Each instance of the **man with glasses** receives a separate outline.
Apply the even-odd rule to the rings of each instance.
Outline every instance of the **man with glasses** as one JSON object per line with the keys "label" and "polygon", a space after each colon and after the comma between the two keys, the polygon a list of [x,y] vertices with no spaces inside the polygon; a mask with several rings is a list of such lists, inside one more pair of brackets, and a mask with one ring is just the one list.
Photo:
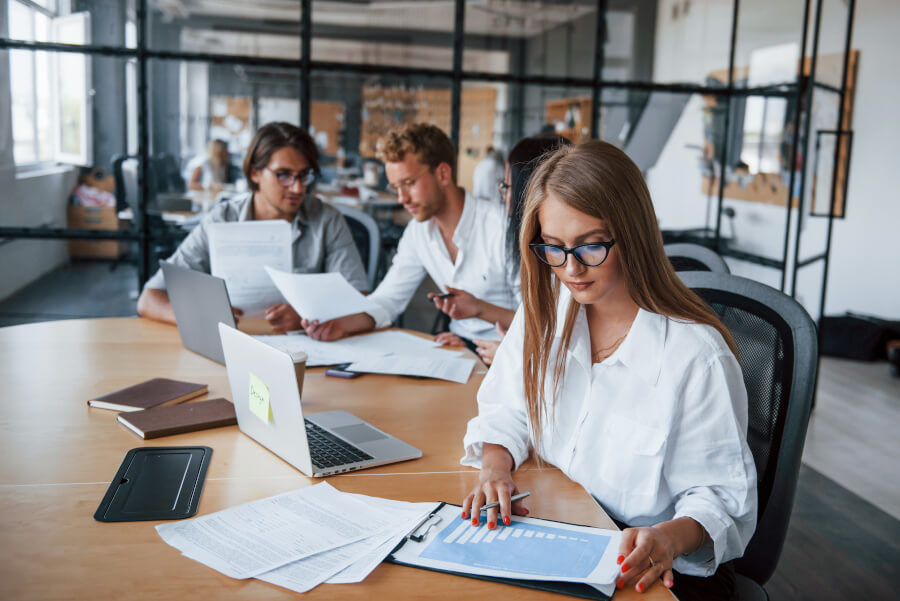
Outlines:
{"label": "man with glasses", "polygon": [[385,164],[386,175],[400,202],[413,218],[404,231],[391,267],[383,280],[370,297],[380,308],[372,313],[360,313],[320,323],[304,323],[307,333],[318,340],[334,340],[352,333],[390,325],[405,309],[427,273],[445,294],[431,295],[437,307],[452,317],[450,332],[439,335],[438,340],[447,344],[465,343],[474,349],[473,339],[500,339],[494,325],[499,321],[507,322],[521,298],[518,281],[510,283],[507,277],[505,239],[507,219],[503,204],[477,199],[456,184],[456,152],[450,139],[436,126],[425,124],[409,124],[382,137],[377,144],[378,156]]}
{"label": "man with glasses", "polygon": [[[300,128],[284,122],[274,122],[260,127],[252,140],[242,167],[251,190],[214,206],[168,260],[172,263],[198,271],[210,273],[209,227],[212,223],[283,219],[292,225],[292,239],[293,272],[301,273],[339,272],[358,290],[368,290],[367,277],[349,228],[340,212],[307,192],[319,171],[319,152],[312,138]],[[141,316],[174,323],[175,319],[165,287],[164,277],[161,270],[148,280],[138,300],[137,309]],[[264,316],[274,330],[280,332],[300,329],[301,318],[287,303],[281,303],[267,309]],[[235,315],[239,317],[243,313],[235,307]]]}

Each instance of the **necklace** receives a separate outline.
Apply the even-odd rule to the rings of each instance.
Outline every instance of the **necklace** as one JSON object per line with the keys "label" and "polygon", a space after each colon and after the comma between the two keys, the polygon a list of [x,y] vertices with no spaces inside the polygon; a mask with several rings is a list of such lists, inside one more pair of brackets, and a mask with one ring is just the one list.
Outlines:
{"label": "necklace", "polygon": [[600,363],[612,354],[626,337],[628,333],[628,330],[621,337],[616,340],[610,345],[592,352],[592,360],[596,363]]}

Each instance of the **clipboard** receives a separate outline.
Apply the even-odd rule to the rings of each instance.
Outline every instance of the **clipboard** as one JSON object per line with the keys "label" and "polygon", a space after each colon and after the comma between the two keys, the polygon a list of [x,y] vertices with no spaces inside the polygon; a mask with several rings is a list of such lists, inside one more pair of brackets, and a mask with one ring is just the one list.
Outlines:
{"label": "clipboard", "polygon": [[187,447],[140,447],[129,450],[110,484],[104,497],[94,515],[95,521],[110,522],[181,519],[193,516],[197,511],[200,497],[213,448],[205,446]]}
{"label": "clipboard", "polygon": [[[441,518],[439,514],[445,507],[457,507],[461,510],[461,506],[441,502],[392,550],[385,560],[391,563],[482,580],[517,586],[582,598],[603,601],[608,601],[610,596],[589,584],[572,582],[523,579],[500,577],[446,569],[410,562],[397,557],[397,553],[407,545],[423,544],[434,527],[440,529]],[[542,519],[539,521],[551,524],[581,525],[551,520]]]}

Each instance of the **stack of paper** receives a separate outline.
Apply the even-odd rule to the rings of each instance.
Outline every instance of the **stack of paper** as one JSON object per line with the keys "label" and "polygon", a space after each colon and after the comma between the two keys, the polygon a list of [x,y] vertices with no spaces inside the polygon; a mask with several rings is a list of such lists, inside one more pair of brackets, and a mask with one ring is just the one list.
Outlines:
{"label": "stack of paper", "polygon": [[163,540],[189,557],[233,578],[243,579],[253,577],[299,592],[305,592],[326,581],[337,583],[361,581],[376,567],[399,541],[422,521],[434,507],[435,503],[410,503],[342,493],[325,482],[190,520],[156,526]]}
{"label": "stack of paper", "polygon": [[435,378],[462,383],[467,381],[475,364],[475,359],[460,357],[462,352],[438,348],[440,343],[403,332],[383,331],[330,342],[317,341],[305,335],[269,336],[256,336],[256,338],[287,353],[302,351],[307,354],[308,367],[349,363],[348,371],[405,375]]}

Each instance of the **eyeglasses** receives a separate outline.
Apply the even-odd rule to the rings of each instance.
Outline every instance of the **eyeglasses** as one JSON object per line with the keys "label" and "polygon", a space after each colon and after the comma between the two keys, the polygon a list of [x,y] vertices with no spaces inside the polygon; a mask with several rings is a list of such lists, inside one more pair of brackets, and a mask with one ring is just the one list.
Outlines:
{"label": "eyeglasses", "polygon": [[397,184],[389,184],[387,187],[389,191],[399,196],[400,192],[409,190],[427,173],[432,171],[431,169],[426,167],[426,170],[421,173],[414,178],[409,178]]}
{"label": "eyeglasses", "polygon": [[295,181],[299,180],[304,187],[307,187],[315,181],[315,174],[311,168],[302,170],[296,173],[286,170],[280,170],[276,171],[265,167],[265,169],[272,173],[283,187],[288,188],[294,185]]}
{"label": "eyeglasses", "polygon": [[497,188],[501,194],[501,195],[505,195],[510,188],[511,188],[511,184],[506,183],[506,182],[501,180],[497,182]]}
{"label": "eyeglasses", "polygon": [[566,263],[568,255],[572,254],[578,262],[587,267],[598,266],[606,260],[615,241],[583,244],[568,248],[556,245],[539,243],[530,243],[529,246],[537,258],[551,267],[560,267]]}

